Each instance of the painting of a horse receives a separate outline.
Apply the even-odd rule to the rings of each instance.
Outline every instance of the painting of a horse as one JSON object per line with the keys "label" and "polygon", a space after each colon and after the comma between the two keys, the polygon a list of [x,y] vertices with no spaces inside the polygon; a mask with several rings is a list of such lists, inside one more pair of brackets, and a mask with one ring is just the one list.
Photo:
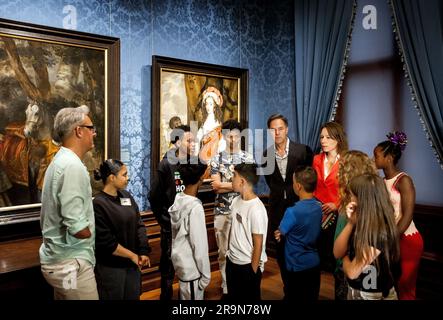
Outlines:
{"label": "painting of a horse", "polygon": [[[0,85],[0,121],[0,188],[0,196],[10,201],[0,201],[0,206],[31,204],[40,202],[40,195],[46,169],[60,147],[52,139],[52,133],[54,118],[57,112],[63,107],[75,107],[86,103],[90,108],[92,117],[98,129],[98,135],[104,134],[104,115],[102,111],[105,107],[105,53],[100,50],[20,39],[0,35]],[[104,158],[104,141],[98,139],[94,150],[89,157],[87,165],[91,172]]]}
{"label": "painting of a horse", "polygon": [[11,182],[29,188],[29,196],[32,202],[36,202],[40,201],[40,191],[43,185],[43,180],[46,169],[54,156],[59,149],[59,145],[54,142],[51,135],[54,116],[48,104],[46,106],[35,101],[31,101],[28,105],[25,111],[26,118],[24,123],[12,123],[5,127],[6,133],[3,138],[3,143],[0,144],[0,160],[3,165],[3,170],[8,171],[8,176]]}

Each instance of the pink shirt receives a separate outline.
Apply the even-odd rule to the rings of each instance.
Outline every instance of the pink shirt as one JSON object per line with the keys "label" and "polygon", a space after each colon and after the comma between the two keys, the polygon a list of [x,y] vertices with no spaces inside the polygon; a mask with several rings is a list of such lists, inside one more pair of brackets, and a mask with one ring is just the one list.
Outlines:
{"label": "pink shirt", "polygon": [[[390,198],[394,208],[395,218],[396,223],[398,223],[402,216],[401,205],[401,193],[397,190],[396,185],[398,181],[401,177],[406,175],[406,173],[402,172],[390,179],[384,179],[386,186],[390,196]],[[404,233],[404,235],[411,235],[418,232],[412,219],[410,224]]]}

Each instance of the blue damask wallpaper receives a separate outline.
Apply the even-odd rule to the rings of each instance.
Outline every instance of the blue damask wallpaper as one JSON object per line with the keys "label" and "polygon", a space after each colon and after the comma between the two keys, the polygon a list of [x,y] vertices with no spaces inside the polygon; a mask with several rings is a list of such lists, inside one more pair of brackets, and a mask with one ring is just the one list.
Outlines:
{"label": "blue damask wallpaper", "polygon": [[[142,210],[150,207],[147,198],[150,182],[150,121],[151,107],[150,78],[152,55],[158,55],[249,69],[249,128],[265,128],[267,116],[278,111],[286,115],[291,122],[293,118],[293,89],[294,43],[293,0],[272,1],[262,0],[239,1],[231,0],[102,0],[98,1],[82,0],[5,0],[0,3],[0,17],[8,19],[117,37],[121,38],[121,143],[122,159],[128,163],[131,176],[130,188]],[[267,192],[262,181],[258,187],[258,192]]]}

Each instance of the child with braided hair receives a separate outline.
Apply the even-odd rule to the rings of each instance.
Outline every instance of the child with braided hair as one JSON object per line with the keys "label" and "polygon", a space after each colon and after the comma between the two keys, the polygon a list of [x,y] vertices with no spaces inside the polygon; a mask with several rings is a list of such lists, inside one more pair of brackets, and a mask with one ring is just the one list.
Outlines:
{"label": "child with braided hair", "polygon": [[415,190],[413,180],[408,175],[397,168],[397,164],[407,144],[407,137],[405,133],[396,131],[387,135],[388,139],[378,144],[374,150],[374,157],[377,168],[383,170],[385,177],[385,183],[395,210],[395,217],[400,238],[400,253],[401,275],[397,283],[397,289],[400,300],[415,300],[416,296],[416,283],[420,259],[423,252],[423,240],[413,221],[413,217],[415,202]]}

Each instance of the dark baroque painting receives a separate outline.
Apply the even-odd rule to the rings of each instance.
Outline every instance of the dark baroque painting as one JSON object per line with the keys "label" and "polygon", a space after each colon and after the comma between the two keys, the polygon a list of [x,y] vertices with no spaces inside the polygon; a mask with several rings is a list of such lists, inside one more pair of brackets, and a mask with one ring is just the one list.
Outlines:
{"label": "dark baroque painting", "polygon": [[[52,131],[55,115],[61,108],[87,105],[90,109],[91,118],[97,129],[97,136],[94,149],[88,153],[84,162],[91,174],[104,159],[117,152],[115,149],[118,138],[118,98],[115,92],[109,95],[109,88],[116,89],[119,85],[114,68],[118,54],[119,46],[118,39],[90,35],[69,31],[17,23],[0,19],[0,217],[16,209],[38,207],[46,169],[60,147],[52,139]],[[98,191],[101,186],[91,180],[94,192]],[[116,137],[111,136],[108,129],[111,124]]]}

